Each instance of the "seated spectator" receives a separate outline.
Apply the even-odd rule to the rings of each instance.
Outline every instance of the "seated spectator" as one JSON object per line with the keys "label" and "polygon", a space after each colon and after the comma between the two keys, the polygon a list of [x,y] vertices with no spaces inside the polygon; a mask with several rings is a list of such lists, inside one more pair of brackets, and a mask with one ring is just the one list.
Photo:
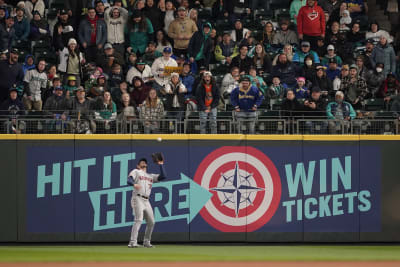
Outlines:
{"label": "seated spectator", "polygon": [[[71,101],[69,97],[69,95],[67,99],[66,92],[61,85],[60,87],[60,85],[54,87],[52,91],[53,94],[49,97],[47,99],[43,107],[43,109],[47,114],[51,115],[54,119],[59,120],[61,120],[65,122],[69,120],[69,118],[66,111],[70,109]],[[48,130],[53,130],[54,124],[49,124],[48,127],[52,127]]]}
{"label": "seated spectator", "polygon": [[30,33],[29,37],[30,39],[35,41],[40,40],[44,40],[49,41],[51,37],[50,36],[50,31],[49,26],[46,20],[47,19],[42,18],[39,12],[35,11],[33,15],[33,18],[30,23]]}
{"label": "seated spectator", "polygon": [[351,29],[346,35],[346,41],[351,44],[354,46],[352,47],[354,47],[360,43],[364,40],[365,40],[365,36],[364,34],[360,32],[360,25],[357,21],[353,23]]}
{"label": "seated spectator", "polygon": [[160,52],[161,53],[163,52],[165,47],[170,47],[172,50],[172,46],[170,42],[166,39],[166,35],[163,30],[157,30],[155,36],[156,47],[156,51]]}
{"label": "seated spectator", "polygon": [[297,80],[297,85],[294,89],[294,91],[296,99],[305,99],[309,97],[310,93],[308,89],[308,88],[305,87],[306,81],[304,77],[298,77]]}
{"label": "seated spectator", "polygon": [[223,64],[227,64],[230,65],[232,61],[232,58],[236,57],[239,54],[238,47],[235,43],[235,42],[231,40],[231,36],[229,33],[225,32],[223,35],[222,43],[221,41],[215,48],[215,59]]}
{"label": "seated spectator", "polygon": [[[48,82],[48,86],[46,90],[43,92],[42,93],[42,99],[43,103],[46,103],[47,99],[52,96],[55,92],[55,88],[61,87],[62,86],[61,81],[59,76],[54,76],[51,80],[51,82]],[[70,96],[70,95],[68,92],[68,100]],[[50,80],[48,74],[48,81]],[[62,88],[63,90],[65,89],[63,88]],[[65,94],[66,96],[66,93]]]}
{"label": "seated spectator", "polygon": [[[345,101],[344,100],[344,95],[342,91],[337,91],[335,95],[335,101],[328,103],[326,110],[327,118],[330,120],[336,120],[334,121],[329,121],[329,130],[331,134],[337,133],[337,129],[343,130],[346,134],[350,128],[350,121],[356,117],[356,114],[351,104]],[[343,125],[344,130],[340,126]]]}
{"label": "seated spectator", "polygon": [[133,52],[140,56],[144,54],[149,41],[153,39],[153,35],[154,31],[152,26],[150,20],[145,17],[140,11],[135,9],[132,14],[131,19],[128,20],[127,25],[126,33],[129,39],[129,45],[127,49],[128,52]]}
{"label": "seated spectator", "polygon": [[328,45],[327,49],[327,53],[321,61],[322,65],[327,66],[332,61],[329,59],[334,59],[339,66],[341,66],[343,63],[341,57],[336,54],[335,47],[332,45]]}
{"label": "seated spectator", "polygon": [[320,60],[316,52],[311,50],[310,49],[310,43],[307,41],[303,41],[301,44],[301,50],[299,50],[294,54],[293,59],[293,63],[296,63],[303,67],[304,63],[304,58],[308,55],[312,55],[314,58],[314,63],[320,63]]}
{"label": "seated spectator", "polygon": [[362,57],[363,55],[364,62],[364,66],[368,69],[370,70],[373,69],[370,56],[371,57],[373,50],[375,46],[373,42],[373,40],[367,40],[365,50],[361,52]]}
{"label": "seated spectator", "polygon": [[384,68],[383,72],[385,76],[389,73],[396,73],[396,56],[393,47],[388,43],[387,38],[383,35],[382,35],[379,42],[375,47],[372,52],[372,54],[370,57],[371,64],[374,69],[376,66],[376,62],[380,62],[384,63]]}
{"label": "seated spectator", "polygon": [[91,99],[92,100],[97,100],[103,96],[104,91],[109,91],[108,85],[106,81],[106,77],[104,75],[100,75],[97,79],[95,83],[90,84],[90,87],[86,87],[87,94],[87,98]]}
{"label": "seated spectator", "polygon": [[107,42],[113,45],[113,47],[119,54],[124,55],[125,49],[125,36],[124,32],[128,19],[128,11],[122,7],[114,6],[104,11],[104,20],[107,26]]}
{"label": "seated spectator", "polygon": [[77,86],[80,86],[81,83],[82,65],[86,63],[86,61],[83,56],[83,54],[78,50],[77,43],[75,39],[71,38],[68,42],[68,46],[63,48],[63,49],[59,54],[59,62],[58,69],[63,77],[65,85],[67,77],[74,75],[77,81]]}
{"label": "seated spectator", "polygon": [[325,96],[328,94],[333,94],[332,90],[333,90],[332,86],[332,82],[327,76],[326,71],[326,67],[322,66],[321,64],[317,64],[316,67],[316,73],[313,80],[312,81],[312,88],[310,89],[317,87],[321,89],[323,95]]}
{"label": "seated spectator", "polygon": [[348,10],[348,6],[346,2],[345,1],[341,1],[339,8],[333,10],[331,14],[330,13],[330,18],[329,22],[331,23],[335,21],[338,22],[340,21],[341,16],[345,10]]}
{"label": "seated spectator", "polygon": [[369,31],[366,33],[365,38],[366,39],[368,40],[369,39],[373,40],[374,43],[378,43],[380,41],[380,37],[384,35],[388,42],[388,43],[392,43],[393,41],[393,39],[388,32],[379,28],[379,25],[377,21],[373,21],[370,25]]}
{"label": "seated spectator", "polygon": [[247,56],[248,51],[248,47],[245,45],[241,45],[239,48],[239,55],[233,58],[231,64],[230,63],[230,68],[235,67],[233,66],[239,67],[240,73],[242,75],[247,74],[249,71],[250,67],[253,63],[252,59],[251,58]]}
{"label": "seated spectator", "polygon": [[328,29],[327,30],[327,31],[325,39],[326,43],[331,44],[335,46],[337,51],[341,51],[343,46],[344,46],[346,39],[346,34],[340,31],[339,22],[335,21],[333,21],[330,28]]}
{"label": "seated spectator", "polygon": [[[231,33],[231,40],[237,44],[240,44],[243,39],[250,37],[251,31],[249,31],[249,29],[243,27],[242,21],[238,19],[238,20],[235,21],[234,28]],[[272,43],[272,40],[271,41]]]}
{"label": "seated spectator", "polygon": [[102,68],[104,73],[108,75],[112,74],[111,73],[111,68],[113,64],[117,64],[121,65],[121,66],[125,64],[123,56],[113,48],[112,44],[108,43],[104,44],[104,48],[103,52],[97,54],[96,57],[96,65]]}
{"label": "seated spectator", "polygon": [[24,77],[24,95],[23,102],[26,110],[30,111],[33,109],[36,111],[42,111],[42,105],[41,92],[44,92],[46,90],[47,82],[47,76],[45,70],[46,63],[45,60],[39,60],[37,68],[27,71]]}
{"label": "seated spectator", "polygon": [[156,50],[156,43],[152,41],[151,40],[148,44],[144,54],[142,58],[146,63],[147,64],[152,64],[156,58],[158,58],[162,56],[162,53]]}
{"label": "seated spectator", "polygon": [[295,124],[294,123],[295,117],[298,117],[302,115],[300,111],[303,111],[303,106],[296,98],[295,93],[292,88],[287,90],[286,96],[283,101],[281,105],[281,116],[287,119],[289,122],[287,125],[287,129],[289,133],[293,133],[294,131]]}
{"label": "seated spectator", "polygon": [[106,91],[104,91],[102,97],[98,98],[95,105],[96,105],[95,110],[96,128],[98,132],[112,133],[115,129],[116,125],[116,121],[115,121],[117,114],[117,110],[116,105],[112,99],[111,94],[110,92]]}
{"label": "seated spectator", "polygon": [[204,66],[208,69],[209,64],[211,57],[212,50],[213,46],[212,45],[212,41],[210,37],[212,27],[210,23],[207,22],[203,24],[203,28],[199,28],[200,30],[194,33],[191,38],[189,42],[188,49],[188,53],[189,59],[191,63],[196,62],[197,66]]}
{"label": "seated spectator", "polygon": [[92,111],[93,109],[93,104],[91,100],[86,97],[86,93],[84,88],[81,85],[76,91],[76,97],[72,99],[71,110],[67,115],[71,114],[76,120],[73,124],[73,128],[77,134],[94,134],[96,131],[96,125],[94,121],[94,115]]}
{"label": "seated spectator", "polygon": [[200,126],[200,134],[207,134],[207,120],[211,121],[210,122],[209,127],[211,134],[217,134],[217,107],[219,103],[220,92],[218,87],[215,81],[212,76],[211,72],[207,71],[202,75],[202,80],[196,90],[196,98],[199,112]]}
{"label": "seated spectator", "polygon": [[198,18],[198,13],[197,9],[194,8],[190,9],[190,10],[189,9],[185,7],[187,11],[188,10],[190,11],[188,12],[188,17],[194,22],[195,22],[196,25],[198,29],[201,29],[202,28],[202,24],[200,20]]}
{"label": "seated spectator", "polygon": [[125,68],[125,72],[126,72],[132,68],[134,66],[135,66],[137,59],[137,57],[135,53],[131,52],[132,53],[128,53],[127,58],[127,66]]}
{"label": "seated spectator", "polygon": [[230,99],[231,103],[235,110],[235,117],[239,123],[239,127],[238,131],[241,132],[242,129],[241,124],[245,121],[249,121],[249,134],[255,134],[255,121],[257,116],[256,112],[262,102],[264,98],[262,92],[256,87],[251,85],[249,77],[242,77],[239,87],[235,88],[231,93]]}
{"label": "seated spectator", "polygon": [[59,79],[58,69],[57,71],[57,66],[55,65],[50,65],[48,68],[47,73],[48,83],[47,88],[51,87],[52,85],[53,87],[52,82],[54,77],[58,77]]}
{"label": "seated spectator", "polygon": [[159,91],[167,84],[169,80],[169,76],[165,75],[164,68],[167,66],[173,67],[177,67],[177,62],[172,58],[171,57],[172,50],[170,47],[166,47],[163,52],[163,56],[156,59],[153,63],[151,69],[155,80],[153,84],[153,87],[158,91]]}
{"label": "seated spectator", "polygon": [[148,96],[150,88],[151,87],[146,86],[141,78],[136,76],[132,80],[132,85],[133,89],[130,94],[131,101],[136,108],[139,108],[143,103]]}
{"label": "seated spectator", "polygon": [[350,12],[347,10],[343,10],[343,11],[340,15],[340,30],[343,31],[350,31],[350,27],[352,22],[352,17],[351,19]]}
{"label": "seated spectator", "polygon": [[390,73],[389,72],[386,79],[381,86],[379,92],[379,97],[384,99],[386,103],[390,103],[400,92],[400,84],[398,80],[396,78],[394,74]]}
{"label": "seated spectator", "polygon": [[274,45],[278,45],[282,47],[287,44],[293,45],[294,44],[298,44],[298,38],[295,32],[289,29],[289,21],[285,19],[282,19],[280,23],[280,31],[279,31],[274,35],[273,42]]}
{"label": "seated spectator", "polygon": [[22,133],[22,129],[26,129],[26,124],[24,121],[18,120],[19,116],[24,114],[24,105],[18,97],[18,89],[14,86],[9,89],[9,94],[7,99],[2,102],[0,108],[1,114],[7,116],[7,120],[5,123],[5,128],[7,129],[7,133],[11,134],[14,133]]}
{"label": "seated spectator", "polygon": [[[290,62],[292,62],[293,56],[294,56],[293,49],[292,45],[287,44],[287,45],[284,46],[283,51],[282,53],[286,55],[287,56],[287,60]],[[278,53],[275,57],[272,62],[272,66],[275,66],[278,60],[278,58],[280,54]]]}
{"label": "seated spectator", "polygon": [[133,77],[140,77],[143,81],[145,84],[150,86],[154,80],[152,72],[150,66],[146,64],[146,62],[142,59],[140,59],[136,61],[135,66],[131,67],[126,76],[126,80],[128,84],[132,84],[132,81]]}
{"label": "seated spectator", "polygon": [[[78,87],[77,85],[77,81],[75,75],[69,75],[66,79],[67,82],[66,83],[63,87],[64,90],[65,88],[65,93],[71,96],[74,95]],[[97,78],[96,81],[97,83]]]}
{"label": "seated spectator", "polygon": [[16,10],[16,15],[14,18],[14,35],[13,40],[16,41],[29,41],[28,36],[29,38],[30,30],[30,26],[29,21],[25,15],[25,10],[22,8],[18,7]]}
{"label": "seated spectator", "polygon": [[159,99],[157,95],[157,91],[153,88],[149,90],[149,94],[142,106],[141,106],[139,115],[141,120],[143,120],[144,130],[144,134],[156,133],[160,133],[160,126],[161,120],[164,116],[164,107],[163,102]]}
{"label": "seated spectator", "polygon": [[267,89],[267,85],[261,77],[257,76],[257,71],[256,67],[252,66],[251,66],[249,71],[249,75],[246,76],[249,77],[252,86],[256,86],[265,96]]}
{"label": "seated spectator", "polygon": [[72,24],[67,10],[63,9],[62,9],[59,14],[57,22],[54,26],[53,31],[53,45],[56,51],[61,51],[65,47],[67,47],[68,43],[69,40],[75,36],[76,32]]}
{"label": "seated spectator", "polygon": [[316,46],[315,51],[320,59],[321,60],[325,55],[327,50],[327,46],[325,44],[324,38],[322,37],[317,37]]}
{"label": "seated spectator", "polygon": [[180,74],[180,78],[182,82],[185,86],[187,90],[187,92],[185,96],[186,99],[191,98],[195,95],[192,94],[193,90],[193,87],[195,79],[195,78],[191,71],[190,65],[191,64],[187,62],[183,64],[183,70],[181,76]]}
{"label": "seated spectator", "polygon": [[364,79],[358,75],[358,67],[354,64],[350,66],[350,71],[349,76],[343,78],[341,84],[340,90],[344,93],[346,97],[346,101],[350,102],[353,106],[354,108],[359,109],[361,108],[361,101],[366,97],[368,92],[367,85]]}
{"label": "seated spectator", "polygon": [[287,61],[287,56],[284,54],[280,54],[279,58],[278,59],[277,65],[273,67],[272,71],[272,75],[275,77],[280,77],[281,82],[285,84],[290,88],[295,86],[297,82],[295,78],[301,76],[302,72],[301,68],[293,63]]}
{"label": "seated spectator", "polygon": [[326,72],[327,77],[333,82],[337,77],[340,77],[341,72],[338,66],[337,62],[335,58],[330,58],[328,64],[328,68]]}
{"label": "seated spectator", "polygon": [[365,76],[366,81],[369,94],[372,97],[376,97],[378,94],[380,89],[386,78],[383,73],[384,65],[383,63],[377,63],[375,69],[371,70],[369,70]]}
{"label": "seated spectator", "polygon": [[239,82],[240,78],[239,69],[238,67],[232,67],[230,73],[225,74],[221,84],[220,94],[220,98],[219,109],[221,110],[225,110],[225,106],[230,103],[230,95],[233,90],[234,89],[239,86]]}
{"label": "seated spectator", "polygon": [[24,75],[25,75],[27,71],[31,70],[36,68],[36,65],[34,63],[34,59],[33,55],[29,54],[27,56],[26,54],[25,60],[22,66],[22,68]]}
{"label": "seated spectator", "polygon": [[118,87],[121,82],[125,80],[124,76],[122,72],[122,68],[121,65],[114,63],[111,68],[111,74],[109,75],[108,84],[107,88],[114,88]]}
{"label": "seated spectator", "polygon": [[187,89],[186,88],[180,80],[179,78],[179,74],[177,73],[172,73],[169,82],[168,82],[163,90],[161,90],[161,94],[165,96],[166,98],[165,106],[167,111],[173,111],[178,112],[181,116],[184,114],[182,114],[185,109],[185,94],[187,93]]}
{"label": "seated spectator", "polygon": [[117,88],[112,89],[111,94],[112,98],[116,105],[118,113],[119,112],[123,109],[123,104],[122,95],[124,94],[128,94],[129,96],[128,87],[128,83],[124,81],[122,81],[119,85],[119,87]]}
{"label": "seated spectator", "polygon": [[[322,97],[320,88],[313,88],[312,92],[310,97],[304,101],[304,114],[305,118],[311,120],[313,119],[318,120],[322,120],[326,118],[326,101]],[[327,127],[327,123],[324,121],[306,121],[305,124],[306,130],[306,134],[315,134],[315,130],[317,125],[321,128],[320,133],[324,133]]]}
{"label": "seated spectator", "polygon": [[121,112],[117,115],[117,119],[120,121],[121,127],[121,132],[124,133],[130,133],[131,131],[131,125],[132,121],[136,119],[135,109],[131,104],[130,95],[126,92],[122,94],[122,105],[120,111]]}
{"label": "seated spectator", "polygon": [[358,55],[356,58],[356,62],[355,63],[358,68],[358,75],[364,79],[366,79],[366,76],[369,70],[364,65],[364,59],[362,55]]}
{"label": "seated spectator", "polygon": [[286,84],[282,84],[279,76],[274,76],[272,80],[272,84],[269,86],[267,94],[269,100],[270,99],[283,99],[284,95],[286,94],[287,86]]}
{"label": "seated spectator", "polygon": [[269,73],[270,73],[272,68],[271,61],[269,54],[267,54],[262,43],[258,43],[255,47],[254,52],[252,56],[253,64],[256,68],[258,74]]}
{"label": "seated spectator", "polygon": [[186,55],[188,51],[189,42],[195,32],[199,31],[198,30],[196,23],[187,17],[187,13],[185,7],[178,7],[177,18],[169,24],[168,32],[168,36],[174,40],[174,45],[173,49],[175,56],[179,56],[182,54]]}
{"label": "seated spectator", "polygon": [[349,75],[349,67],[346,63],[346,65],[343,65],[341,69],[341,73],[339,77],[335,78],[333,81],[333,91],[335,92],[340,90],[341,84],[343,79]]}
{"label": "seated spectator", "polygon": [[265,25],[263,30],[262,41],[266,50],[269,51],[273,42],[276,32],[272,23],[273,22],[268,21]]}

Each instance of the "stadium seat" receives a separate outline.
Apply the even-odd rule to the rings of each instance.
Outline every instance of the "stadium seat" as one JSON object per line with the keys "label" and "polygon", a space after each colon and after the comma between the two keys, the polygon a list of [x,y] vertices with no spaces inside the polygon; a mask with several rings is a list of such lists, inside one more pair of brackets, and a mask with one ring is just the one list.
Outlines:
{"label": "stadium seat", "polygon": [[378,111],[384,109],[384,100],[380,98],[370,98],[372,99],[367,99],[365,103],[365,110],[368,111]]}

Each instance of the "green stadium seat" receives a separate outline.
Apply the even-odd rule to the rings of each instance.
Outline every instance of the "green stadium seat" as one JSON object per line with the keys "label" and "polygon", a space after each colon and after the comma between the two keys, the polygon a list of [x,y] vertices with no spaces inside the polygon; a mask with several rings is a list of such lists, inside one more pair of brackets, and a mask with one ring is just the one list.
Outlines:
{"label": "green stadium seat", "polygon": [[370,98],[372,99],[367,99],[365,103],[365,110],[368,111],[376,111],[384,109],[384,100],[380,98]]}

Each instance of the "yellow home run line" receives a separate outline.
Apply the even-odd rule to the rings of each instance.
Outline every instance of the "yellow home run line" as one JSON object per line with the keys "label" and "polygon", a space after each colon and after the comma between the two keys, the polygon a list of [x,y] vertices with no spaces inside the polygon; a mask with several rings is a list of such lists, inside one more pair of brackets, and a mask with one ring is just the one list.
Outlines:
{"label": "yellow home run line", "polygon": [[400,135],[252,135],[230,134],[223,135],[201,134],[88,134],[64,134],[60,135],[44,134],[0,134],[0,140],[157,140],[159,137],[162,140],[231,140],[266,141],[327,141],[396,141],[400,140]]}

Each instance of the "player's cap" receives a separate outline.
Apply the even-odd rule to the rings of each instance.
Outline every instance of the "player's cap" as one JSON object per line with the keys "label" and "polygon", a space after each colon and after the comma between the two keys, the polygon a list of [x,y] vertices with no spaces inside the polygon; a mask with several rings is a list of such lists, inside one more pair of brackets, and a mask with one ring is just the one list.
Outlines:
{"label": "player's cap", "polygon": [[165,53],[172,53],[172,51],[171,47],[168,46],[164,48],[163,51]]}

